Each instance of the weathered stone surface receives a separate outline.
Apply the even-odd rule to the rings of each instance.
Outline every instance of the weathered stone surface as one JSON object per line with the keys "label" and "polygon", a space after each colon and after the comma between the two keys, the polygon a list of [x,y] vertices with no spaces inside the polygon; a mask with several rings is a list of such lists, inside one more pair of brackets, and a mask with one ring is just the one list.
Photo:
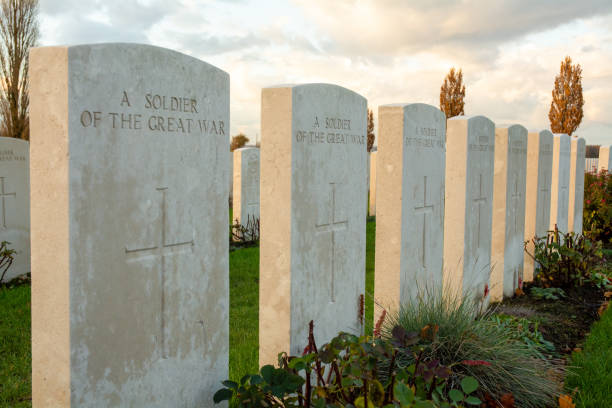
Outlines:
{"label": "weathered stone surface", "polygon": [[243,225],[247,225],[250,220],[251,224],[260,218],[259,204],[260,200],[259,188],[260,182],[260,149],[255,147],[247,147],[238,149],[233,152],[234,161],[233,159],[234,167],[233,171],[234,177],[233,216],[234,220]]}
{"label": "weathered stone surface", "polygon": [[598,166],[597,171],[599,172],[604,169],[608,171],[608,173],[612,173],[612,155],[610,154],[610,150],[612,146],[601,146],[599,150]]}
{"label": "weathered stone surface", "polygon": [[526,169],[527,151],[527,129],[520,125],[513,125],[506,127],[495,127],[495,151],[493,209],[491,260],[492,268],[490,290],[492,301],[500,301],[504,297],[512,297],[519,286],[519,281],[523,279],[523,263],[525,212]]}
{"label": "weathered stone surface", "polygon": [[229,74],[197,59],[162,48],[133,44],[99,44],[68,47],[34,48],[30,54],[31,102],[32,278],[32,327],[33,405],[40,407],[73,406],[193,407],[212,406],[212,396],[228,373],[228,182]]}
{"label": "weathered stone surface", "polygon": [[569,230],[580,234],[582,233],[583,221],[584,179],[585,167],[586,142],[584,138],[571,138],[570,163],[570,176],[569,197],[568,226]]}
{"label": "weathered stone surface", "polygon": [[491,263],[491,236],[495,138],[495,124],[484,116],[466,117],[462,116],[448,119],[447,126],[445,197],[444,244],[444,292],[453,296],[468,294],[482,298],[489,283]]}
{"label": "weathered stone surface", "polygon": [[307,344],[309,321],[314,320],[315,336],[319,345],[327,342],[340,331],[359,332],[362,328],[359,316],[359,300],[365,289],[365,245],[367,177],[366,124],[366,99],[350,90],[330,84],[304,84],[263,88],[262,95],[261,205],[260,304],[259,324],[260,364],[276,363],[279,351],[301,354]]}
{"label": "weathered stone surface", "polygon": [[376,216],[376,188],[377,156],[377,149],[369,153],[369,216]]}
{"label": "weathered stone surface", "polygon": [[524,281],[529,282],[533,280],[534,274],[534,260],[529,254],[534,254],[534,247],[533,238],[545,236],[549,227],[550,213],[552,169],[553,135],[549,130],[542,130],[541,132],[528,132],[528,142],[526,176],[526,186],[525,231],[524,240],[529,242],[527,249],[529,253],[524,253]]}
{"label": "weathered stone surface", "polygon": [[553,157],[552,172],[551,195],[551,204],[549,229],[554,230],[556,224],[560,231],[567,233],[568,229],[569,194],[570,174],[570,139],[568,135],[564,134],[554,134],[553,143]]}
{"label": "weathered stone surface", "polygon": [[[375,303],[385,309],[397,311],[401,305],[416,301],[420,298],[442,290],[443,272],[445,156],[446,116],[438,109],[429,105],[417,103],[379,106],[379,119],[378,169],[381,176],[378,181],[377,194],[379,200],[378,207],[376,235],[375,282]],[[374,317],[377,321],[382,309],[377,307]]]}
{"label": "weathered stone surface", "polygon": [[0,137],[0,242],[5,241],[9,242],[8,248],[16,251],[13,262],[4,275],[3,281],[8,281],[16,277],[30,272],[30,194],[29,171],[29,145],[27,141],[14,138]]}

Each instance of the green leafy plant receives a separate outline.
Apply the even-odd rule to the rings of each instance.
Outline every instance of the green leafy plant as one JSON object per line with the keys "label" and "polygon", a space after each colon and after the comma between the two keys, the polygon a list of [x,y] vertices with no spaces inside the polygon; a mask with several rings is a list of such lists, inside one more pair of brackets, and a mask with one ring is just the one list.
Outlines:
{"label": "green leafy plant", "polygon": [[2,282],[8,270],[12,264],[14,260],[14,256],[16,252],[15,250],[9,248],[10,242],[2,241],[0,245],[0,282]]}
{"label": "green leafy plant", "polygon": [[596,174],[585,173],[584,197],[583,216],[583,233],[591,240],[596,241],[600,240],[607,243],[612,242],[612,175],[604,170]]}
{"label": "green leafy plant", "polygon": [[525,246],[525,252],[537,262],[536,276],[534,280],[537,285],[545,288],[556,287],[566,289],[584,285],[589,277],[589,271],[593,266],[602,262],[603,258],[602,243],[598,241],[592,241],[579,234],[561,232],[555,225],[555,229],[543,237],[536,237],[532,240],[534,244],[534,251],[532,255],[527,249],[527,242]]}
{"label": "green leafy plant", "polygon": [[[214,396],[215,403],[232,400],[242,407],[310,407],[317,408],[340,407],[400,408],[421,407],[457,407],[465,404],[478,405],[481,401],[473,394],[478,388],[478,382],[473,378],[465,377],[455,389],[448,382],[452,371],[438,361],[425,358],[424,349],[418,345],[424,337],[432,334],[430,329],[410,333],[401,327],[396,327],[390,339],[385,339],[341,333],[319,349],[314,341],[313,326],[311,321],[308,344],[302,356],[289,356],[285,353],[279,353],[279,368],[264,365],[258,374],[243,376],[240,382],[224,381],[223,386]],[[404,365],[402,355],[410,355],[410,362]]]}
{"label": "green leafy plant", "polygon": [[[388,318],[382,329],[382,338],[390,338],[392,328],[399,325],[409,332],[427,326],[436,327],[436,335],[428,337],[420,343],[424,350],[422,358],[429,361],[438,360],[440,364],[451,369],[451,374],[447,381],[449,388],[457,388],[464,377],[474,377],[479,385],[479,396],[490,398],[499,404],[504,395],[513,394],[517,406],[530,408],[550,406],[558,396],[559,386],[551,376],[550,372],[561,372],[562,368],[553,361],[542,359],[540,350],[527,344],[514,328],[501,325],[487,313],[480,313],[480,303],[472,297],[444,295],[439,293],[432,293],[402,307],[399,312],[388,314]],[[402,354],[409,359],[402,364],[409,364],[413,361],[409,354]]]}
{"label": "green leafy plant", "polygon": [[539,300],[543,299],[548,300],[558,300],[567,296],[564,290],[560,288],[556,288],[552,287],[547,288],[535,287],[535,286],[530,289],[530,293],[532,297]]}

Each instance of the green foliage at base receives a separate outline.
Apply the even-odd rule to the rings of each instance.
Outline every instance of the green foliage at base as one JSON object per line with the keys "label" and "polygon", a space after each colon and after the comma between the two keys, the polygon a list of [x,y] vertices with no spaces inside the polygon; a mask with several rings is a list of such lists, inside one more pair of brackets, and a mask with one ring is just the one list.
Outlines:
{"label": "green foliage at base", "polygon": [[30,296],[30,285],[23,285],[11,288],[5,287],[0,287],[0,407],[31,407],[31,351],[30,328],[31,321]]}
{"label": "green foliage at base", "polygon": [[599,322],[593,325],[591,332],[587,339],[583,351],[573,353],[570,364],[572,368],[566,379],[566,388],[570,394],[575,388],[579,388],[574,398],[577,408],[591,408],[608,407],[612,402],[612,308],[608,308]]}
{"label": "green foliage at base", "polygon": [[427,326],[435,328],[437,335],[431,342],[427,357],[451,368],[456,382],[466,376],[474,377],[478,382],[483,393],[499,401],[505,394],[511,394],[516,402],[516,406],[526,408],[549,407],[558,395],[558,387],[549,374],[559,369],[541,356],[547,349],[537,344],[540,340],[537,335],[526,336],[524,332],[528,327],[517,331],[513,323],[499,324],[504,320],[488,314],[479,314],[481,303],[457,297],[445,297],[437,293],[430,293],[410,306],[406,305],[399,313],[391,313],[384,325],[384,335],[388,337],[392,328],[399,325],[410,331],[418,330]]}

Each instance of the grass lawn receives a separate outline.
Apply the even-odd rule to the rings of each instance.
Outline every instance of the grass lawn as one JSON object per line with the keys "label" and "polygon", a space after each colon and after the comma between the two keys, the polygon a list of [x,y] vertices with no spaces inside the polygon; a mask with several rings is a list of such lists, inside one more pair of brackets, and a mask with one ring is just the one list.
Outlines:
{"label": "grass lawn", "polygon": [[[23,285],[11,288],[0,288],[0,407],[31,407],[31,352],[30,285]],[[258,369],[258,317],[259,247],[241,249],[230,252],[230,378],[237,379],[247,373],[255,373]],[[373,314],[374,254],[375,222],[370,220],[367,224],[366,280],[366,306],[367,329],[371,331]]]}
{"label": "grass lawn", "polygon": [[31,347],[30,324],[31,320],[30,303],[30,285],[24,285],[11,288],[0,288],[0,407],[31,407]]}
{"label": "grass lawn", "polygon": [[600,321],[594,324],[586,341],[583,351],[573,353],[570,365],[574,374],[567,377],[566,384],[568,391],[578,388],[578,392],[574,399],[578,408],[595,408],[612,406],[612,308],[609,307],[602,317]]}

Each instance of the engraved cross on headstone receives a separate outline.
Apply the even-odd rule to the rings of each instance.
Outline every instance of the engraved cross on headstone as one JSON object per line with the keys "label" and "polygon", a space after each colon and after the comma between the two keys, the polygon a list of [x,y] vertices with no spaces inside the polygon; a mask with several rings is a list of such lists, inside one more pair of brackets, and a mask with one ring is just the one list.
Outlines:
{"label": "engraved cross on headstone", "polygon": [[[539,198],[543,198],[544,193],[550,193],[550,182],[547,174],[543,177],[545,177],[544,182],[540,187],[540,197],[538,197],[537,203],[538,209],[541,213],[540,217],[543,221],[543,222],[547,223],[548,222],[547,218],[545,221],[544,216],[547,206],[543,205],[546,204]],[[548,200],[548,209],[550,206],[550,200]]]}
{"label": "engraved cross on headstone", "polygon": [[348,224],[348,219],[340,220],[336,219],[336,186],[338,183],[329,183],[331,187],[330,198],[330,214],[327,220],[321,224],[315,224],[315,230],[317,234],[324,233],[331,233],[331,244],[330,248],[331,254],[331,302],[335,302],[335,267],[336,269],[335,253],[336,233],[338,232],[347,230]]}
{"label": "engraved cross on headstone", "polygon": [[16,198],[16,192],[12,192],[12,193],[5,192],[5,177],[0,177],[0,196],[2,199],[2,224],[3,228],[7,228],[6,221],[6,203],[5,201],[6,197],[11,197]]}
{"label": "engraved cross on headstone", "polygon": [[426,221],[428,213],[430,216],[433,212],[434,204],[427,204],[427,176],[424,176],[423,191],[423,204],[418,206],[414,207],[414,211],[416,215],[423,214],[422,239],[422,244],[421,261],[424,268],[426,267],[426,236],[427,226]]}
{"label": "engraved cross on headstone", "polygon": [[194,242],[193,238],[189,241],[177,242],[171,243],[167,242],[167,205],[166,201],[168,187],[163,187],[155,189],[162,193],[161,208],[161,232],[158,242],[153,246],[138,248],[130,248],[126,247],[125,251],[128,261],[137,261],[151,257],[159,257],[160,263],[161,310],[161,315],[160,334],[162,346],[162,358],[168,358],[168,351],[166,333],[166,312],[165,308],[166,298],[165,290],[166,282],[166,259],[168,256],[177,255],[182,253],[193,252]]}
{"label": "engraved cross on headstone", "polygon": [[479,195],[477,198],[473,199],[474,203],[477,203],[478,207],[478,223],[477,230],[478,228],[477,237],[477,247],[473,249],[476,251],[478,247],[480,249],[481,237],[481,204],[486,203],[487,199],[483,194],[482,189],[482,174],[480,174],[479,177]]}

